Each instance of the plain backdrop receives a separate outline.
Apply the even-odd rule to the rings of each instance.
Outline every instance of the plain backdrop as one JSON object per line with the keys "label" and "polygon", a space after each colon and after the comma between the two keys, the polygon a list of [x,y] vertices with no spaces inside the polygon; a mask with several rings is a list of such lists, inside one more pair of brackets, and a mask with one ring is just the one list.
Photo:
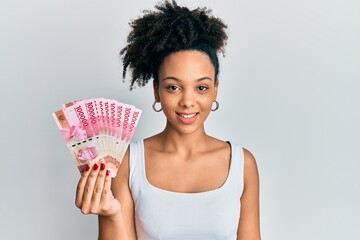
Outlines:
{"label": "plain backdrop", "polygon": [[[257,159],[261,182],[261,222],[262,238],[266,240],[319,240],[360,239],[359,227],[360,205],[359,148],[360,98],[360,2],[356,0],[307,0],[237,1],[223,0],[179,1],[180,5],[211,7],[215,15],[222,18],[228,25],[229,38],[225,56],[220,58],[219,110],[211,114],[206,124],[208,133],[222,139],[239,143],[251,151]],[[1,110],[0,225],[0,239],[97,239],[97,216],[85,216],[74,206],[75,190],[79,175],[51,114],[69,100],[99,97],[112,98],[135,105],[144,111],[133,140],[144,138],[162,130],[165,122],[164,114],[152,112],[153,97],[151,85],[130,92],[128,79],[123,82],[119,50],[125,46],[130,20],[141,15],[143,9],[152,9],[157,1],[134,0],[130,1],[100,0],[1,0],[0,5],[0,72]]]}

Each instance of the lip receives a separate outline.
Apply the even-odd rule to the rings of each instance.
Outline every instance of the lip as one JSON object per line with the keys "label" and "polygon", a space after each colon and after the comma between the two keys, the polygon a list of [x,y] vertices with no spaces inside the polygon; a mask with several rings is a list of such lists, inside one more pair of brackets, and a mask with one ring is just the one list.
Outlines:
{"label": "lip", "polygon": [[197,119],[198,113],[199,112],[188,113],[184,113],[176,112],[177,118],[184,124],[192,124]]}

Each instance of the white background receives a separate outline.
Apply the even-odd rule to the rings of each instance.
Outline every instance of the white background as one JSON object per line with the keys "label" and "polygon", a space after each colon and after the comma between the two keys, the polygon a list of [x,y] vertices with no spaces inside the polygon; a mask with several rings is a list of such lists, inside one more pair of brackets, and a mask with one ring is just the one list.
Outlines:
{"label": "white background", "polygon": [[[360,192],[359,162],[360,84],[360,2],[355,0],[334,0],[210,1],[177,1],[191,6],[208,6],[229,25],[229,39],[225,58],[221,58],[219,101],[220,109],[210,115],[207,124],[208,133],[222,139],[239,143],[252,151],[257,159],[261,181],[261,226],[263,239],[276,240],[318,240],[359,239]],[[134,0],[130,1],[61,0],[1,0],[0,5],[0,72],[1,106],[0,225],[0,239],[97,239],[97,220],[95,216],[84,216],[74,205],[74,194],[79,175],[50,113],[60,108],[61,104],[69,100],[98,97],[113,98],[143,108],[143,114],[134,139],[143,138],[162,130],[165,122],[164,116],[151,110],[153,99],[151,86],[129,92],[128,79],[124,84],[121,77],[122,69],[118,53],[125,44],[129,21],[141,15],[141,10],[152,8],[157,1]]]}

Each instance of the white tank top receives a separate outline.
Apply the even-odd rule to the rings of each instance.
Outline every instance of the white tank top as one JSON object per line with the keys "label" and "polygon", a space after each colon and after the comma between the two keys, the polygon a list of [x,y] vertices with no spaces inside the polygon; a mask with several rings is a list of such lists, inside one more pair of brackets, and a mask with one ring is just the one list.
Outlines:
{"label": "white tank top", "polygon": [[211,240],[215,239],[228,240],[236,240],[240,213],[240,200],[243,190],[243,180],[244,158],[242,148],[236,145],[232,145],[230,167],[227,179],[223,185],[218,189],[196,193],[180,193],[161,189],[150,184],[147,179],[145,169],[144,146],[143,139],[130,144],[130,167],[129,184],[134,202],[135,206],[135,226],[138,240],[158,240],[162,239],[171,240],[188,240],[192,239]]}

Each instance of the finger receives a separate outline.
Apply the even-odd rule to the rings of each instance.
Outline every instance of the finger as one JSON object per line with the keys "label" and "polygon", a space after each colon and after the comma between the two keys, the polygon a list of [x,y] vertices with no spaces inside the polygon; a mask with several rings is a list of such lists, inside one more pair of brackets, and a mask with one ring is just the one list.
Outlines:
{"label": "finger", "polygon": [[106,175],[104,183],[104,185],[101,198],[103,199],[101,200],[106,200],[110,198],[108,197],[112,197],[111,185],[111,181],[110,170],[106,170]]}
{"label": "finger", "polygon": [[76,193],[75,205],[79,208],[83,207],[82,206],[82,203],[84,188],[91,168],[90,165],[86,165],[86,166],[81,174],[81,176],[77,186]]}
{"label": "finger", "polygon": [[84,214],[89,214],[91,209],[90,206],[93,193],[94,186],[98,176],[99,172],[99,165],[95,163],[88,177],[84,188],[82,202],[82,207],[81,209]]}
{"label": "finger", "polygon": [[107,170],[105,179],[103,193],[102,191],[101,202],[103,203],[102,207],[102,211],[106,213],[111,215],[118,211],[120,208],[120,203],[115,199],[111,190],[111,183],[112,179],[110,175],[110,171],[108,170]]}
{"label": "finger", "polygon": [[100,202],[100,201],[104,186],[104,182],[106,174],[105,168],[105,164],[101,162],[100,166],[100,170],[98,175],[93,189],[93,193],[91,201],[91,205],[94,206],[98,206]]}

